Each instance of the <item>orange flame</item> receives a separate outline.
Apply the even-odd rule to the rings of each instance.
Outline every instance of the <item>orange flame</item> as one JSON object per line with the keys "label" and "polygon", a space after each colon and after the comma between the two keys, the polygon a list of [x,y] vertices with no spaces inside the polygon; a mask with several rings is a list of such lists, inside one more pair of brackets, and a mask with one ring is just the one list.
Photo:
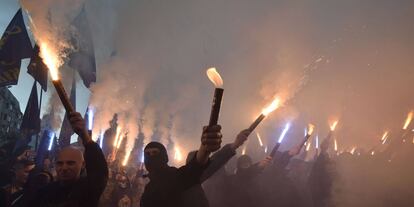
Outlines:
{"label": "orange flame", "polygon": [[246,146],[244,146],[242,151],[242,155],[245,155],[246,153]]}
{"label": "orange flame", "polygon": [[353,154],[355,153],[356,147],[355,145],[351,150],[350,153]]}
{"label": "orange flame", "polygon": [[306,146],[305,150],[308,151],[309,151],[311,146],[311,142],[309,141]]}
{"label": "orange flame", "polygon": [[207,75],[210,81],[214,84],[216,88],[222,88],[223,86],[223,81],[220,75],[217,71],[216,68],[209,68],[207,71]]}
{"label": "orange flame", "polygon": [[262,110],[262,114],[266,116],[275,110],[280,107],[280,98],[278,97],[276,97],[269,106],[268,106]]}
{"label": "orange flame", "polygon": [[174,160],[181,161],[182,161],[183,157],[182,158],[182,154],[179,148],[177,147],[175,147]]}
{"label": "orange flame", "polygon": [[125,136],[121,136],[123,135],[121,133],[120,136],[118,140],[118,142],[116,147],[118,150]]}
{"label": "orange flame", "polygon": [[312,135],[313,131],[314,131],[314,127],[316,127],[312,124],[308,124],[307,136],[308,134],[309,136]]}
{"label": "orange flame", "polygon": [[123,166],[126,166],[127,162],[128,163],[131,152],[131,151],[128,150],[125,155],[124,159],[122,163]]}
{"label": "orange flame", "polygon": [[372,151],[371,154],[372,156],[375,155],[375,151]]}
{"label": "orange flame", "polygon": [[40,56],[42,57],[44,64],[48,67],[52,80],[59,80],[58,69],[62,64],[62,61],[54,54],[53,50],[47,43],[43,42],[41,42],[40,45]]}
{"label": "orange flame", "polygon": [[405,122],[403,128],[405,131],[407,129],[412,120],[414,113],[412,110],[411,112],[408,113],[410,114],[408,114]]}
{"label": "orange flame", "polygon": [[338,151],[338,144],[336,139],[334,139],[334,150],[337,151]]}
{"label": "orange flame", "polygon": [[330,129],[331,131],[335,131],[337,125],[339,121],[337,120],[336,120],[331,124],[330,125]]}
{"label": "orange flame", "polygon": [[382,143],[385,139],[386,141],[387,136],[388,138],[388,133],[390,132],[386,131],[385,131],[381,139]]}
{"label": "orange flame", "polygon": [[263,146],[263,143],[261,137],[259,133],[256,133],[257,135],[258,140],[261,147]]}

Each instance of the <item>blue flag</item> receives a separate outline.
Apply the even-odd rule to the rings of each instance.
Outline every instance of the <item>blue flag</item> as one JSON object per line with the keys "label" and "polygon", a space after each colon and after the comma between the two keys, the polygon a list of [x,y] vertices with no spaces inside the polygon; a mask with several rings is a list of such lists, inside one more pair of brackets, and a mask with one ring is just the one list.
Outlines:
{"label": "blue flag", "polygon": [[41,85],[43,90],[46,91],[48,91],[47,90],[48,68],[47,67],[44,63],[42,58],[41,58],[39,54],[40,52],[39,46],[36,44],[33,50],[33,55],[27,68],[28,68],[28,73]]}
{"label": "blue flag", "polygon": [[32,135],[36,134],[40,132],[40,124],[41,122],[40,117],[40,113],[38,101],[37,86],[35,81],[33,85],[31,93],[24,113],[23,118],[21,125],[20,130],[23,131],[27,132],[28,135]]}
{"label": "blue flag", "polygon": [[33,55],[33,50],[24,22],[21,9],[19,9],[12,20],[9,24],[0,41],[0,87],[9,85],[13,85],[17,84],[20,71],[21,59],[25,58],[29,58]]}
{"label": "blue flag", "polygon": [[89,88],[91,83],[96,81],[96,64],[95,59],[94,46],[91,35],[89,25],[87,18],[85,9],[83,8],[80,13],[75,19],[73,23],[75,30],[72,36],[72,45],[74,49],[73,53],[69,55],[69,66],[77,70],[79,74],[82,79],[85,86]]}
{"label": "blue flag", "polygon": [[[59,137],[59,145],[61,148],[66,146],[70,145],[71,136],[74,134],[72,127],[67,117],[69,116],[65,113],[64,120],[63,120],[61,129]],[[76,81],[74,77],[72,84],[72,86],[70,98],[72,104],[75,108],[76,111]]]}

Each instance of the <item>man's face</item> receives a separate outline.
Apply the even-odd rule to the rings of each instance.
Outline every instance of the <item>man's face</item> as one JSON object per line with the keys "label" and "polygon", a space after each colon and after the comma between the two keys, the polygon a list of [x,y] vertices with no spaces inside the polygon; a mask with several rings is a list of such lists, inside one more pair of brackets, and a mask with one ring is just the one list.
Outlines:
{"label": "man's face", "polygon": [[34,167],[34,165],[29,165],[31,166],[27,166],[22,168],[15,171],[16,175],[16,182],[22,185],[24,185],[26,182],[28,178],[30,172]]}
{"label": "man's face", "polygon": [[84,165],[84,161],[83,159],[82,152],[76,149],[72,148],[65,148],[60,152],[57,160],[56,163],[57,179],[60,181],[75,181],[79,179],[81,171]]}
{"label": "man's face", "polygon": [[160,151],[158,148],[147,148],[149,149],[145,149],[145,156],[148,157],[152,157],[158,155],[159,155]]}

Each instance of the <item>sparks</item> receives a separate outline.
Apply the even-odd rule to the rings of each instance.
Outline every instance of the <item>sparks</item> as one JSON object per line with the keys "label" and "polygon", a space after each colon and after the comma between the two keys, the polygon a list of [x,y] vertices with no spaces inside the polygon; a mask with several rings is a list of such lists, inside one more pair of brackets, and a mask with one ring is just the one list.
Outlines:
{"label": "sparks", "polygon": [[268,115],[275,110],[280,107],[280,98],[278,97],[276,97],[269,106],[268,106],[262,110],[262,114],[266,116]]}
{"label": "sparks", "polygon": [[287,123],[285,126],[285,127],[280,136],[278,140],[278,143],[281,143],[282,142],[290,127],[290,123]]}
{"label": "sparks", "polygon": [[214,84],[216,88],[222,88],[223,86],[223,81],[220,75],[217,71],[216,68],[209,68],[206,73],[207,73],[207,75],[210,81]]}
{"label": "sparks", "polygon": [[55,134],[56,133],[52,132],[49,134],[50,139],[48,149],[48,151],[51,151],[53,145]]}
{"label": "sparks", "polygon": [[411,122],[414,114],[414,111],[410,111],[408,115],[407,116],[406,120],[404,124],[403,129],[406,130]]}
{"label": "sparks", "polygon": [[51,76],[52,80],[59,80],[58,69],[62,64],[58,57],[54,55],[55,54],[51,51],[54,50],[45,42],[40,42],[40,54],[43,60],[43,61],[48,68]]}
{"label": "sparks", "polygon": [[257,135],[258,140],[261,147],[263,146],[263,143],[261,137],[259,133],[256,133]]}
{"label": "sparks", "polygon": [[115,148],[118,144],[118,142],[121,131],[121,127],[118,126],[116,130],[116,133],[113,145]]}

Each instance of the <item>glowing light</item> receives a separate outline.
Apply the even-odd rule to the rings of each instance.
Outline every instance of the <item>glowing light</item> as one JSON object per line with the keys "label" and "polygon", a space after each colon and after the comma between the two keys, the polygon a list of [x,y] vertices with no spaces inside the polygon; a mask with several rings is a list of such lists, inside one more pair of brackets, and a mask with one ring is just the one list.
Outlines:
{"label": "glowing light", "polygon": [[336,128],[339,121],[337,120],[336,120],[331,124],[330,125],[330,129],[331,131],[335,131]]}
{"label": "glowing light", "polygon": [[307,151],[309,151],[311,146],[311,142],[308,142],[305,149]]}
{"label": "glowing light", "polygon": [[100,141],[99,139],[100,143],[99,144],[102,149],[104,136],[104,132],[102,129],[100,135]]}
{"label": "glowing light", "polygon": [[308,136],[312,135],[313,131],[314,131],[314,127],[316,127],[312,124],[308,124],[308,128],[307,133]]}
{"label": "glowing light", "polygon": [[122,142],[125,137],[125,134],[124,137],[121,133],[120,136],[118,140],[118,142],[116,148],[119,149]]}
{"label": "glowing light", "polygon": [[55,133],[53,132],[52,131],[49,135],[50,139],[49,143],[48,150],[49,151],[52,149],[55,136]]}
{"label": "glowing light", "polygon": [[375,155],[375,151],[372,151],[371,154],[373,157]]}
{"label": "glowing light", "polygon": [[356,147],[355,145],[351,150],[350,153],[353,154],[355,153]]}
{"label": "glowing light", "polygon": [[122,164],[124,166],[126,166],[127,162],[128,163],[131,152],[130,150],[127,150],[123,161]]}
{"label": "glowing light", "polygon": [[207,73],[207,75],[210,81],[214,84],[216,88],[222,88],[223,86],[223,81],[220,75],[217,71],[216,68],[209,68],[206,73]]}
{"label": "glowing light", "polygon": [[290,127],[290,123],[287,123],[285,126],[285,127],[280,136],[278,140],[278,143],[281,143],[282,142]]}
{"label": "glowing light", "polygon": [[93,122],[94,114],[93,110],[90,108],[88,110],[88,129],[91,130],[92,130],[93,126]]}
{"label": "glowing light", "polygon": [[118,142],[121,131],[121,127],[117,126],[116,133],[113,145],[115,148],[118,144]]}
{"label": "glowing light", "polygon": [[42,57],[44,64],[48,67],[52,80],[59,80],[58,69],[61,65],[62,64],[58,57],[52,52],[54,50],[45,42],[40,42],[40,56]]}
{"label": "glowing light", "polygon": [[143,163],[144,163],[145,154],[144,149],[143,147],[141,155],[141,160],[140,158],[142,164]]}
{"label": "glowing light", "polygon": [[385,131],[381,139],[381,140],[383,143],[385,139],[386,140],[388,136],[388,133],[390,132],[386,131]]}
{"label": "glowing light", "polygon": [[178,161],[182,161],[183,157],[182,158],[182,154],[179,148],[177,147],[175,147],[174,160]]}
{"label": "glowing light", "polygon": [[337,151],[338,151],[338,144],[336,139],[334,139],[334,150]]}
{"label": "glowing light", "polygon": [[266,146],[264,150],[265,153],[269,152],[268,151],[268,146]]}
{"label": "glowing light", "polygon": [[406,120],[404,124],[403,129],[406,130],[411,122],[414,114],[414,111],[410,111],[408,115],[407,116]]}
{"label": "glowing light", "polygon": [[278,97],[276,97],[269,106],[268,106],[262,110],[262,114],[266,116],[268,115],[275,110],[280,107],[280,98]]}
{"label": "glowing light", "polygon": [[319,147],[319,135],[316,135],[315,144],[315,148],[318,149]]}
{"label": "glowing light", "polygon": [[244,146],[242,151],[242,155],[245,155],[246,153],[246,146]]}
{"label": "glowing light", "polygon": [[258,140],[261,147],[263,146],[263,143],[261,137],[259,133],[256,133],[257,135]]}

